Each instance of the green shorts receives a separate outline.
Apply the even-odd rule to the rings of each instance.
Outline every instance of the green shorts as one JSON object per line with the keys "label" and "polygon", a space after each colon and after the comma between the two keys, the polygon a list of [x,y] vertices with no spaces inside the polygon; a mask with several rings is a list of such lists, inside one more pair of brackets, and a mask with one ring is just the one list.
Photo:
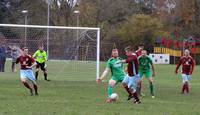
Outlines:
{"label": "green shorts", "polygon": [[122,76],[118,76],[120,77],[112,76],[111,79],[116,81],[116,84],[120,82],[122,82],[126,75]]}
{"label": "green shorts", "polygon": [[139,70],[139,75],[141,79],[144,75],[147,79],[148,78],[152,77],[152,73],[151,70]]}

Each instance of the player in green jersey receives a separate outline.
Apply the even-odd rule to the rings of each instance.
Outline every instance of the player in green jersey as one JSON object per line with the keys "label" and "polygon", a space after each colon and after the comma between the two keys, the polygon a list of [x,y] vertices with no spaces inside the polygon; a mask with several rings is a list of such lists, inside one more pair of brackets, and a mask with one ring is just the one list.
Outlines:
{"label": "player in green jersey", "polygon": [[[141,78],[139,85],[141,86],[141,81],[142,83],[142,77],[144,76],[148,79],[149,83],[150,92],[153,99],[154,98],[155,98],[154,94],[153,79],[154,75],[155,77],[155,72],[153,63],[150,57],[148,57],[147,52],[148,51],[144,50],[142,51],[142,55],[138,58],[139,62],[139,75]],[[141,87],[140,88],[138,91],[139,94],[141,94]],[[152,68],[152,72],[151,70]]]}
{"label": "player in green jersey", "polygon": [[109,71],[111,71],[111,79],[109,81],[107,90],[108,96],[107,100],[105,101],[108,103],[112,102],[112,100],[110,96],[111,96],[113,88],[117,83],[122,82],[124,78],[126,75],[124,71],[124,68],[123,63],[120,63],[122,59],[118,57],[118,51],[117,49],[113,49],[112,52],[112,56],[107,62],[106,68],[101,76],[97,81],[99,84],[104,78],[104,77],[108,75]]}
{"label": "player in green jersey", "polygon": [[51,80],[47,79],[47,73],[46,66],[45,62],[47,61],[47,55],[45,51],[44,52],[44,48],[43,45],[41,45],[37,48],[39,49],[35,52],[33,56],[36,60],[37,66],[36,64],[36,69],[35,76],[37,81],[39,71],[39,67],[43,72],[44,74],[44,78],[46,81],[50,81]]}

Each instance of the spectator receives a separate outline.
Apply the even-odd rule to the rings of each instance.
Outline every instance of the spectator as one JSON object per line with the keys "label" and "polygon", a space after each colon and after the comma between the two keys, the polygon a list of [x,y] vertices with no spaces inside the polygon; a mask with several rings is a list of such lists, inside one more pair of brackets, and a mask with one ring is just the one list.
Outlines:
{"label": "spectator", "polygon": [[0,45],[0,72],[4,72],[5,70],[6,54],[6,48],[5,44],[1,42]]}
{"label": "spectator", "polygon": [[21,56],[20,55],[20,51],[19,47],[18,47],[14,45],[8,48],[12,50],[11,51],[10,54],[11,52],[12,64],[11,66],[12,72],[16,72],[17,71],[16,68],[16,61],[17,57]]}

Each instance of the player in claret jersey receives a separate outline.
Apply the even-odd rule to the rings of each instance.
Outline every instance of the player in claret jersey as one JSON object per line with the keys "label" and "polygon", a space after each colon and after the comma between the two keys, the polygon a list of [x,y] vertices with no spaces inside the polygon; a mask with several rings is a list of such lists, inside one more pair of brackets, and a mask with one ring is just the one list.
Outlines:
{"label": "player in claret jersey", "polygon": [[181,57],[176,67],[175,72],[177,75],[179,67],[182,65],[182,77],[183,81],[182,92],[180,93],[184,94],[186,90],[186,93],[189,93],[189,81],[190,77],[192,74],[194,69],[195,63],[195,62],[191,56],[190,55],[189,49],[188,51],[187,48],[184,52],[184,56]]}
{"label": "player in claret jersey", "polygon": [[125,52],[127,56],[127,58],[126,59],[121,61],[121,62],[129,64],[127,66],[127,70],[128,76],[126,76],[122,82],[122,83],[124,87],[127,91],[129,94],[129,96],[127,100],[130,100],[133,96],[134,100],[135,98],[134,103],[137,104],[141,103],[137,93],[136,91],[138,82],[140,81],[140,76],[139,78],[138,71],[139,67],[138,60],[136,55],[133,55],[134,50],[133,49],[133,48],[129,46],[125,48]]}
{"label": "player in claret jersey", "polygon": [[[30,90],[31,96],[33,95],[33,91],[35,91],[35,95],[38,95],[37,88],[36,80],[32,70],[33,67],[36,66],[35,60],[29,55],[28,54],[28,49],[26,48],[22,48],[22,55],[17,58],[16,63],[16,64],[20,63],[21,67],[20,72],[21,83],[22,82],[24,86]],[[32,87],[29,83],[28,81],[30,81],[32,83],[33,87],[32,89]]]}

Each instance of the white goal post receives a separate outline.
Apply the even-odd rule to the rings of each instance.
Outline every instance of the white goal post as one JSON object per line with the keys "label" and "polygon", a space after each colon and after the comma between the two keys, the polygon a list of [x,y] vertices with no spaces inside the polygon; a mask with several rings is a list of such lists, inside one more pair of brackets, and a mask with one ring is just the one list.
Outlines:
{"label": "white goal post", "polygon": [[[67,38],[76,38],[74,37],[75,35],[77,39],[84,39],[84,40],[80,41],[85,43],[83,44],[89,44],[82,48],[84,50],[83,55],[85,52],[89,52],[89,50],[85,51],[87,48],[85,47],[89,47],[91,46],[88,39],[87,41],[86,38],[91,39],[90,41],[96,42],[94,47],[95,47],[96,52],[93,51],[90,55],[95,55],[97,56],[92,56],[96,58],[95,60],[93,58],[88,58],[88,56],[87,55],[83,56],[80,57],[78,53],[78,59],[77,57],[68,59],[66,60],[72,60],[85,61],[90,61],[90,59],[92,59],[94,61],[96,61],[96,79],[100,78],[99,77],[100,63],[100,28],[86,27],[76,27],[56,26],[51,26],[33,25],[29,25],[9,24],[0,24],[0,37],[12,41],[16,40],[17,39],[13,39],[17,36],[19,37],[17,40],[19,39],[20,42],[18,42],[25,45],[25,47],[28,43],[28,39],[30,42],[32,39],[31,45],[33,42],[33,37],[38,38],[38,39],[34,41],[37,41],[37,43],[44,42],[46,48],[47,54],[50,60],[52,59],[56,59],[55,55],[54,57],[51,57],[51,53],[50,42],[52,37],[51,36],[51,31],[53,36],[56,38],[63,37],[65,34],[66,33],[70,33],[70,36]],[[48,34],[50,35],[48,38],[47,34],[47,30],[48,28],[50,31]],[[30,37],[28,37],[27,33],[32,34],[34,34]],[[77,47],[76,45],[80,45],[80,42],[77,41],[78,43],[73,47]],[[33,30],[36,29],[44,29],[40,31]],[[96,32],[91,33],[87,31],[94,31]],[[53,40],[51,44],[55,44],[55,40],[54,42]],[[57,33],[60,33],[58,37],[58,35],[54,35]],[[20,32],[23,34],[17,35]],[[80,51],[74,51],[77,52],[82,52]],[[91,36],[95,38],[94,40]],[[76,40],[73,40],[74,41],[75,44]],[[81,46],[77,48],[80,49]],[[67,42],[66,39],[64,42]],[[30,29],[29,31],[26,29]],[[9,31],[13,31],[12,33]],[[70,49],[67,51],[71,51]],[[84,60],[83,59],[83,57],[85,57]],[[66,59],[62,59],[60,60],[64,60]],[[61,41],[62,44],[63,41]],[[54,48],[53,45],[52,48]],[[69,31],[64,31],[67,30]],[[72,40],[71,41],[69,42],[72,42]],[[24,36],[25,34],[25,38]]]}

